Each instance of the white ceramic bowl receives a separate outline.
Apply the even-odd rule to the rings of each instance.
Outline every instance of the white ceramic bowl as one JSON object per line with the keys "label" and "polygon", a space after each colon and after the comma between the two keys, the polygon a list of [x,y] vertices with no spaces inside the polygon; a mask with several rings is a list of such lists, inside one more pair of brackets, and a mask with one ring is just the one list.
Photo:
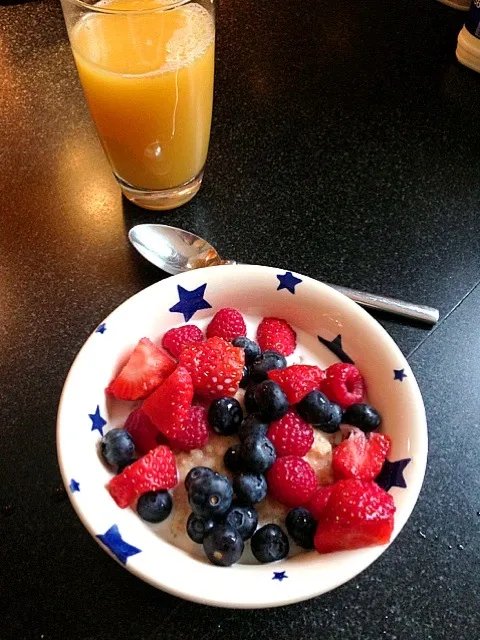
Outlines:
{"label": "white ceramic bowl", "polygon": [[274,564],[258,565],[238,564],[228,569],[211,565],[202,555],[184,552],[163,539],[131,509],[118,509],[105,487],[112,474],[97,455],[101,433],[113,426],[120,426],[131,408],[131,404],[107,399],[103,390],[138,340],[146,336],[158,341],[167,329],[184,323],[184,314],[194,313],[191,322],[204,322],[220,308],[230,306],[252,316],[279,316],[309,335],[306,346],[319,364],[326,366],[338,360],[335,343],[328,348],[316,336],[332,342],[340,334],[343,351],[356,363],[366,381],[369,399],[383,415],[382,430],[392,438],[390,478],[395,485],[390,489],[396,505],[394,539],[407,521],[419,495],[424,475],[427,455],[427,432],[424,406],[415,378],[406,360],[392,339],[376,321],[357,305],[331,288],[305,276],[296,274],[297,284],[284,270],[267,267],[237,265],[203,269],[165,279],[133,296],[110,314],[88,339],[76,358],[65,383],[58,412],[57,447],[61,472],[75,510],[91,535],[131,572],[154,586],[186,599],[218,606],[240,608],[264,608],[301,601],[326,592],[348,581],[366,568],[385,551],[386,546],[321,555],[309,551]]}

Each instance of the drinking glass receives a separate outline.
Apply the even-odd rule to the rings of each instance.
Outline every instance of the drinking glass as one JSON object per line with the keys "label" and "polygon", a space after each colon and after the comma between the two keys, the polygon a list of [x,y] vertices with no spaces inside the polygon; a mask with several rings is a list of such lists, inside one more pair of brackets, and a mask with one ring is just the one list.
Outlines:
{"label": "drinking glass", "polygon": [[214,21],[214,0],[65,0],[61,1],[71,46],[83,90],[102,145],[122,191],[127,198],[143,208],[158,210],[175,208],[190,200],[200,188],[209,144],[213,94],[215,26]]}

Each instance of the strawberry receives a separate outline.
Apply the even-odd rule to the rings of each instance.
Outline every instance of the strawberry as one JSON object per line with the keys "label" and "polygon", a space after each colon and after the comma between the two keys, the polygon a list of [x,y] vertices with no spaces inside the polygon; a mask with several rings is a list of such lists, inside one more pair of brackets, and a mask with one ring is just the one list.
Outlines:
{"label": "strawberry", "polygon": [[266,317],[261,321],[257,329],[257,341],[263,351],[272,350],[277,352],[284,356],[292,354],[296,346],[296,333],[285,320],[271,317]]}
{"label": "strawberry", "polygon": [[327,368],[325,380],[323,381],[321,391],[326,394],[329,400],[338,404],[344,409],[354,403],[362,403],[366,392],[365,383],[359,371],[354,365],[345,363],[335,363]]}
{"label": "strawberry", "polygon": [[163,490],[173,488],[177,483],[177,472],[175,458],[171,450],[166,445],[160,445],[144,456],[124,469],[121,473],[112,478],[108,484],[108,490],[119,507],[126,508],[140,495],[149,491]]}
{"label": "strawberry", "polygon": [[290,409],[283,417],[278,420],[271,423],[267,433],[267,438],[274,444],[277,457],[290,455],[303,456],[311,449],[314,441],[314,436],[312,427],[301,418],[294,410]]}
{"label": "strawberry", "polygon": [[393,531],[395,506],[392,497],[372,481],[368,482],[356,479],[346,479],[337,481],[332,487],[331,495],[326,506],[320,516],[314,541],[316,550],[320,553],[325,553],[389,543]]}
{"label": "strawberry", "polygon": [[235,338],[241,336],[246,336],[246,326],[242,315],[236,309],[230,308],[223,308],[216,313],[208,326],[206,333],[208,338],[216,336],[221,337],[230,342]]}
{"label": "strawberry", "polygon": [[148,417],[140,407],[130,413],[125,423],[124,428],[131,436],[134,442],[136,451],[141,455],[147,453],[152,449],[156,448],[160,443],[158,440],[161,435]]}
{"label": "strawberry", "polygon": [[305,395],[314,390],[320,390],[321,384],[325,377],[325,372],[317,366],[309,365],[296,364],[282,369],[273,369],[267,372],[268,378],[276,382],[283,390],[286,394],[290,405],[296,404],[302,400]]}
{"label": "strawberry", "polygon": [[173,357],[177,358],[186,346],[193,343],[203,342],[204,338],[202,331],[195,325],[188,325],[172,328],[165,333],[162,339],[162,345]]}
{"label": "strawberry", "polygon": [[315,472],[308,462],[300,457],[291,455],[276,459],[273,465],[267,473],[268,490],[272,497],[282,504],[289,507],[303,506],[310,500],[314,493],[317,486],[317,480]]}
{"label": "strawberry", "polygon": [[332,493],[332,485],[318,487],[306,507],[312,514],[315,520],[319,520],[325,509]]}
{"label": "strawberry", "polygon": [[388,435],[373,432],[366,436],[363,432],[358,429],[354,428],[347,439],[342,442],[333,450],[332,461],[334,474],[337,479],[348,478],[358,478],[366,481],[373,480],[380,472],[391,447],[391,441]]}
{"label": "strawberry", "polygon": [[135,400],[145,398],[157,388],[172,372],[175,368],[175,362],[147,338],[142,338],[138,343],[118,375],[106,388],[106,392],[121,400]]}
{"label": "strawberry", "polygon": [[169,440],[171,446],[186,451],[196,449],[200,449],[208,443],[209,435],[207,416],[207,411],[204,407],[198,406],[192,406],[186,419],[183,424],[182,430],[177,433],[175,437]]}
{"label": "strawberry", "polygon": [[184,423],[188,418],[193,397],[193,387],[191,377],[189,373],[184,367],[178,366],[175,370],[159,388],[144,401],[142,409],[152,422],[157,429],[168,438],[175,438],[182,432]]}
{"label": "strawberry", "polygon": [[244,350],[234,346],[220,337],[213,337],[200,344],[193,344],[185,348],[179,359],[179,364],[186,368],[191,375],[195,392],[204,397],[211,399],[223,396],[232,396],[237,392],[243,375],[244,359]]}

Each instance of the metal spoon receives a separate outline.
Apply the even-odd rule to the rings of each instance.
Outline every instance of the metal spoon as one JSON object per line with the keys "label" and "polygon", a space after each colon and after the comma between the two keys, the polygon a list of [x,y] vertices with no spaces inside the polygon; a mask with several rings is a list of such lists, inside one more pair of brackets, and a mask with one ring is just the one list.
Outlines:
{"label": "metal spoon", "polygon": [[[174,227],[158,224],[141,224],[133,227],[129,232],[128,236],[131,243],[146,259],[159,268],[172,275],[198,268],[213,266],[223,264],[237,264],[231,260],[223,260],[215,249],[205,240],[190,232]],[[336,285],[325,283],[364,307],[375,309],[426,323],[432,325],[439,320],[439,310],[427,306],[419,305],[388,297],[368,293]]]}

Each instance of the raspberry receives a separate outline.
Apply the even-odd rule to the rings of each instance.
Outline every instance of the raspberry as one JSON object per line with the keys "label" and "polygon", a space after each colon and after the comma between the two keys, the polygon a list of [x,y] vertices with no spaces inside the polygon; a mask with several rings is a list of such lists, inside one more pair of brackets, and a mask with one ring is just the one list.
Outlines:
{"label": "raspberry", "polygon": [[184,422],[188,418],[193,397],[193,386],[191,376],[184,367],[178,366],[175,370],[159,388],[144,401],[142,409],[152,422],[156,428],[168,438],[176,438],[182,431]]}
{"label": "raspberry", "polygon": [[119,507],[126,508],[140,495],[149,491],[164,490],[174,487],[177,483],[177,472],[175,458],[171,450],[166,445],[160,445],[137,461],[128,466],[119,474],[111,479],[108,485],[109,492]]}
{"label": "raspberry", "polygon": [[216,336],[220,337],[230,342],[235,338],[241,336],[246,336],[246,326],[243,317],[236,309],[230,308],[223,308],[216,313],[207,328],[206,334],[208,338]]}
{"label": "raspberry", "polygon": [[317,486],[317,479],[314,470],[304,459],[297,456],[285,456],[277,459],[267,474],[268,489],[272,496],[281,503],[289,507],[293,507],[305,505],[311,498]]}
{"label": "raspberry", "polygon": [[189,324],[170,329],[164,335],[162,341],[162,346],[176,358],[178,357],[185,347],[193,343],[199,343],[204,341],[204,337],[202,331],[195,325],[187,325]]}
{"label": "raspberry", "polygon": [[336,482],[331,489],[331,495],[325,508],[321,514],[314,540],[315,547],[319,553],[325,553],[349,549],[354,549],[388,543],[393,532],[395,507],[392,496],[387,493],[373,482],[367,482],[356,479],[347,479]]}
{"label": "raspberry", "polygon": [[380,473],[391,446],[391,441],[388,435],[377,433],[370,433],[368,437],[359,429],[354,427],[348,438],[338,445],[333,451],[332,460],[333,469],[336,479],[351,478],[353,477],[368,481],[373,480]]}
{"label": "raspberry", "polygon": [[157,440],[162,437],[157,429],[141,408],[137,408],[129,414],[124,426],[124,429],[129,432],[134,442],[136,451],[142,456],[146,453],[155,448],[161,443]]}
{"label": "raspberry", "polygon": [[303,420],[294,410],[290,409],[281,419],[271,423],[266,437],[274,444],[277,456],[287,456],[291,455],[303,457],[311,449],[314,439],[313,428]]}
{"label": "raspberry", "polygon": [[192,406],[188,416],[183,424],[182,430],[178,432],[175,438],[170,438],[170,444],[175,447],[182,450],[187,451],[201,448],[207,444],[209,436],[207,417],[207,411],[204,407],[198,406]]}
{"label": "raspberry", "polygon": [[267,372],[268,378],[276,382],[283,390],[286,394],[290,405],[297,404],[311,391],[320,389],[321,384],[325,377],[325,372],[317,366],[296,364],[282,369],[273,369]]}
{"label": "raspberry", "polygon": [[325,380],[323,381],[321,390],[325,393],[330,401],[337,403],[344,409],[350,405],[356,403],[362,403],[366,392],[365,383],[359,371],[354,365],[343,363],[337,363],[327,367]]}
{"label": "raspberry", "polygon": [[204,343],[191,345],[185,348],[179,359],[180,364],[188,370],[192,378],[195,392],[204,397],[211,398],[233,395],[237,392],[243,375],[244,359],[244,350],[233,346],[220,337],[213,337],[207,339]]}
{"label": "raspberry", "polygon": [[307,505],[307,509],[311,512],[315,520],[319,520],[326,507],[332,492],[332,484],[331,485],[318,487]]}
{"label": "raspberry", "polygon": [[296,333],[285,320],[269,317],[263,319],[260,323],[257,330],[257,341],[263,351],[272,350],[277,352],[284,356],[292,354],[296,346]]}

